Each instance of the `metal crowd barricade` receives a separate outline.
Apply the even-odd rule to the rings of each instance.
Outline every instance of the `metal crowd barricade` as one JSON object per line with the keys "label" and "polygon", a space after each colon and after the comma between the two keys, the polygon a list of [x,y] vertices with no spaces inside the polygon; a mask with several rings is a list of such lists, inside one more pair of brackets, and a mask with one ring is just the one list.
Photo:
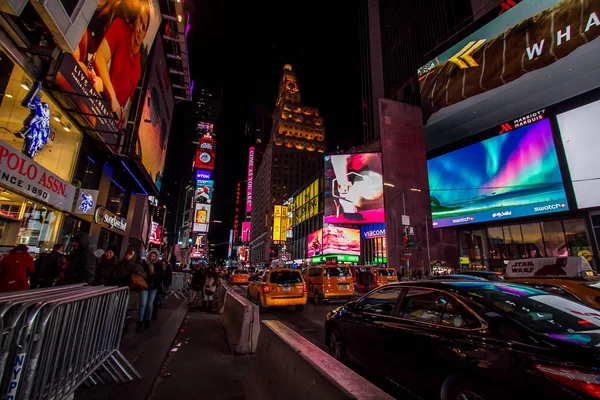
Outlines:
{"label": "metal crowd barricade", "polygon": [[184,298],[186,297],[187,288],[186,281],[186,274],[182,272],[173,272],[172,277],[172,283],[167,293],[166,298],[173,296],[177,299]]}
{"label": "metal crowd barricade", "polygon": [[141,379],[139,374],[118,350],[125,317],[129,288],[72,285],[46,289],[38,289],[0,295],[0,375],[2,379],[0,387],[0,399],[14,400],[31,399],[60,399],[68,397],[83,383],[98,384],[110,379],[118,383]]}

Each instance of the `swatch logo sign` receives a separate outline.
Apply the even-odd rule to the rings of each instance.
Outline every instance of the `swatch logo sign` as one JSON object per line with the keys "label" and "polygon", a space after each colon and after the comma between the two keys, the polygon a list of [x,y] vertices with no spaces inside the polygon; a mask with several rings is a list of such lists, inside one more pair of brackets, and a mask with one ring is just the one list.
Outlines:
{"label": "swatch logo sign", "polygon": [[562,203],[555,203],[557,204],[552,204],[538,207],[534,207],[534,212],[542,212],[546,211],[555,210],[563,208],[566,208],[566,204]]}
{"label": "swatch logo sign", "polygon": [[493,218],[497,218],[510,216],[512,215],[512,211],[504,211],[500,212],[494,213],[492,215]]}
{"label": "swatch logo sign", "polygon": [[470,222],[474,221],[474,217],[463,217],[465,218],[453,219],[452,222],[454,224]]}

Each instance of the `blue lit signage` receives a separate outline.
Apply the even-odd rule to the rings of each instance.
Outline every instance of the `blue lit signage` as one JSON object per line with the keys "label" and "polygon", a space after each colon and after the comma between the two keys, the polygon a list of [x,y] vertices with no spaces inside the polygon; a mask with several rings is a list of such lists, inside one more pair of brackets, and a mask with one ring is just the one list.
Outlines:
{"label": "blue lit signage", "polygon": [[369,239],[386,237],[386,223],[379,223],[377,224],[373,224],[363,225],[361,228],[361,239]]}
{"label": "blue lit signage", "polygon": [[196,181],[205,180],[212,180],[212,171],[197,169],[196,172]]}

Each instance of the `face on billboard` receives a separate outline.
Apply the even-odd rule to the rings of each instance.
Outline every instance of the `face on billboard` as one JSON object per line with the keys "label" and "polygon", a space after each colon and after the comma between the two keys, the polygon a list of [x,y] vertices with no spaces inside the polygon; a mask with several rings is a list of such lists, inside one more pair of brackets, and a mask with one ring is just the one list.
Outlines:
{"label": "face on billboard", "polygon": [[196,182],[196,189],[194,202],[201,204],[211,204],[212,200],[214,181],[210,180],[200,180]]}
{"label": "face on billboard", "polygon": [[89,82],[87,96],[98,94],[107,101],[111,111],[118,117],[118,127],[123,128],[135,90],[139,82],[161,21],[160,11],[157,0],[108,0],[100,1],[78,46],[72,55],[78,65],[74,74]]}
{"label": "face on billboard", "polygon": [[428,168],[433,225],[437,228],[535,215],[569,210],[549,121],[546,119],[429,160],[427,164]]}
{"label": "face on billboard", "polygon": [[428,149],[433,149],[514,118],[518,114],[531,113],[598,87],[600,80],[600,43],[597,39],[600,34],[600,1],[548,0],[531,0],[520,2],[419,69],[419,80],[423,113],[426,121],[425,134]]}
{"label": "face on billboard", "polygon": [[323,255],[332,254],[355,255],[360,255],[360,229],[354,229],[341,227],[329,226],[322,229],[323,251]]}
{"label": "face on billboard", "polygon": [[161,181],[166,154],[167,146],[174,103],[174,99],[172,94],[168,68],[161,40],[159,38],[152,53],[150,74],[139,128],[138,147],[141,152],[140,156],[143,164],[155,183]]}
{"label": "face on billboard", "polygon": [[208,232],[210,217],[211,205],[198,203],[195,206],[194,215],[193,232],[201,232],[205,233]]}
{"label": "face on billboard", "polygon": [[384,208],[382,166],[380,153],[359,153],[361,154],[333,155],[325,157],[325,164],[324,223],[332,223],[363,224],[385,222]]}
{"label": "face on billboard", "polygon": [[308,247],[307,245],[308,253],[308,258],[322,255],[323,248],[322,239],[322,229],[314,232],[308,235]]}
{"label": "face on billboard", "polygon": [[600,206],[600,158],[597,151],[600,147],[600,136],[597,129],[600,125],[600,100],[558,115],[557,117],[572,182],[578,208],[587,208]]}
{"label": "face on billboard", "polygon": [[200,147],[197,151],[195,164],[196,168],[213,171],[214,169],[214,143],[213,138],[203,137],[200,142]]}

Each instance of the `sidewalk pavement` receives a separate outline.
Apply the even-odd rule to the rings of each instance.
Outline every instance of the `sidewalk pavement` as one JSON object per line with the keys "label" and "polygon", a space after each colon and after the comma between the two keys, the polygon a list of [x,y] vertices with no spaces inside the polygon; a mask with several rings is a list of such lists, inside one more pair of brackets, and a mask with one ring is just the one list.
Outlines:
{"label": "sidewalk pavement", "polygon": [[151,400],[182,399],[227,400],[243,400],[243,393],[241,383],[242,378],[248,374],[254,363],[254,356],[236,356],[231,353],[226,343],[223,330],[219,327],[218,314],[210,314],[199,311],[190,311],[183,324],[179,334],[162,370],[150,397]]}
{"label": "sidewalk pavement", "polygon": [[121,399],[140,400],[147,400],[167,355],[187,313],[187,300],[181,299],[169,298],[158,311],[158,321],[151,321],[150,328],[141,332],[135,332],[137,313],[132,311],[127,330],[121,341],[120,350],[130,363],[135,367],[142,377],[140,381],[117,385],[118,384],[98,385],[91,387],[82,386],[75,393],[75,400],[117,400]]}

